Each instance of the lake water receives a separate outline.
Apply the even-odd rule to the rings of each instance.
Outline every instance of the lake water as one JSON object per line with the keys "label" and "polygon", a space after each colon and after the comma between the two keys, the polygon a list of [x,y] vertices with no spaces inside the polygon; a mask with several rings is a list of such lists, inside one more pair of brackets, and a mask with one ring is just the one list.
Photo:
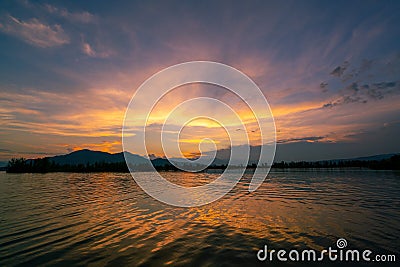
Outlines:
{"label": "lake water", "polygon": [[[271,262],[260,262],[255,254],[266,245],[272,249],[314,249],[319,251],[325,248],[336,247],[336,240],[344,237],[347,241],[347,248],[363,250],[368,249],[375,253],[394,254],[399,262],[400,234],[400,173],[385,171],[339,171],[273,171],[269,174],[268,178],[256,192],[248,193],[247,188],[251,175],[245,175],[239,184],[225,197],[211,204],[194,208],[178,208],[163,204],[151,198],[139,188],[127,173],[89,173],[7,174],[0,171],[0,266],[142,266],[250,266],[254,265],[269,266]],[[214,180],[218,174],[163,173],[167,178],[180,184],[189,185]],[[376,266],[390,266],[386,263]],[[371,262],[365,266],[374,266]]]}

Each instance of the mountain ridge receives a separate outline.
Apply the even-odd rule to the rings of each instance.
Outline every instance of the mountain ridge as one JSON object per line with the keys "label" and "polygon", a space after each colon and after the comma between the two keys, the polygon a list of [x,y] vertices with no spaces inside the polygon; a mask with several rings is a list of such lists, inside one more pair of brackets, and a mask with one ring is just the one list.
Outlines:
{"label": "mountain ridge", "polygon": [[[129,161],[135,165],[146,164],[149,160],[142,156],[128,152],[127,151],[123,152],[112,153],[87,149],[82,149],[67,154],[54,156],[50,157],[45,157],[49,160],[57,164],[64,165],[68,164],[70,165],[83,164],[106,163],[115,163],[124,162],[125,160],[124,153],[126,157],[128,157]],[[325,161],[334,162],[357,161],[368,161],[389,159],[391,157],[400,154],[400,153],[390,153],[388,154],[379,154],[375,155],[351,158],[335,159],[330,159],[314,161],[312,162],[327,162]],[[225,159],[217,158],[214,159],[212,166],[213,165],[225,165],[229,162]],[[164,158],[155,158],[156,162],[165,162],[168,160]],[[179,158],[173,158],[172,161],[179,164]]]}
{"label": "mountain ridge", "polygon": [[110,153],[108,152],[98,151],[86,149],[81,150],[77,150],[67,154],[54,156],[52,157],[46,157],[51,161],[57,164],[64,165],[88,164],[99,163],[116,163],[125,161],[124,155],[129,158],[130,162],[135,162],[135,164],[144,164],[148,160],[141,156],[127,152]]}
{"label": "mountain ridge", "polygon": [[[93,172],[112,171],[116,172],[139,171],[146,171],[153,170],[152,166],[158,170],[171,171],[176,171],[180,169],[179,165],[190,167],[200,166],[204,169],[225,169],[227,164],[217,158],[209,165],[203,164],[187,165],[187,162],[180,162],[175,159],[171,161],[165,158],[155,158],[150,161],[144,157],[128,152],[111,153],[84,149],[61,155],[36,159],[11,159],[7,167],[1,167],[0,170],[10,172],[87,172]],[[400,169],[400,154],[391,153],[393,154],[385,154],[354,158],[329,160],[321,161],[275,162],[271,168],[342,168],[353,167],[375,169],[387,169],[396,170]],[[247,168],[255,168],[257,164],[248,162]],[[127,165],[125,159],[128,158]]]}

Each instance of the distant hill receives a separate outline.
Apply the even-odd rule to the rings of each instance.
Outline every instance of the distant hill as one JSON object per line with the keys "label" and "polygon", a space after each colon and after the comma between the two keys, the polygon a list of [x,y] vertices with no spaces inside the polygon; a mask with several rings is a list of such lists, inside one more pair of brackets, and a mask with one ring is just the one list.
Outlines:
{"label": "distant hill", "polygon": [[[55,156],[46,158],[49,162],[57,164],[62,166],[65,165],[83,165],[99,163],[104,163],[108,164],[113,163],[125,163],[124,152],[114,153],[114,154],[106,152],[89,150],[90,149],[84,149],[82,150],[75,151],[68,154]],[[125,152],[125,156],[128,158],[128,162],[132,165],[143,165],[147,166],[148,162],[146,158],[129,152]],[[155,167],[172,166],[172,165],[167,159],[163,158],[158,158],[150,160]],[[215,159],[212,165],[222,165],[228,163],[222,160]],[[178,158],[173,158],[172,161],[179,165],[182,161]],[[30,163],[36,161],[35,159],[28,159],[26,163]],[[5,167],[7,164],[5,162]]]}
{"label": "distant hill", "polygon": [[[124,156],[124,152],[121,152],[113,154],[107,152],[88,150],[90,149],[85,149],[81,150],[75,151],[68,154],[55,156],[53,157],[48,157],[48,161],[61,165],[76,165],[80,164],[87,165],[85,164],[104,163],[116,163],[125,162]],[[147,164],[149,162],[143,157],[129,152],[125,152],[129,162],[135,165]],[[163,158],[156,158],[151,160],[154,166],[157,167],[168,165],[172,165],[167,159]],[[212,163],[212,165],[223,165],[228,163],[228,161],[215,158]],[[182,162],[178,157],[170,159],[178,165]]]}
{"label": "distant hill", "polygon": [[[123,152],[113,154],[106,152],[98,151],[94,151],[86,149],[82,149],[84,150],[75,151],[65,155],[61,155],[52,157],[48,157],[49,161],[61,165],[75,165],[82,164],[87,165],[85,164],[104,163],[114,163],[125,162],[124,156]],[[127,157],[129,157],[129,161],[134,162],[134,164],[144,164],[148,161],[145,158],[138,155],[126,152]]]}
{"label": "distant hill", "polygon": [[[393,153],[389,154],[382,154],[370,156],[361,157],[353,158],[339,159],[323,160],[323,161],[336,162],[356,161],[378,161],[390,159],[392,157],[396,155],[399,155],[399,153]],[[318,161],[321,162],[323,162],[322,161]]]}
{"label": "distant hill", "polygon": [[[8,167],[0,167],[0,170],[5,170],[8,172],[101,172],[113,171],[111,172],[143,171],[148,171],[153,169],[146,158],[125,151],[125,156],[128,157],[128,165],[125,163],[124,152],[112,154],[107,152],[95,151],[85,149],[62,155],[37,159],[11,159]],[[382,154],[373,156],[343,159],[337,159],[321,161],[275,162],[271,168],[344,168],[353,167],[375,169],[381,169],[396,170],[400,169],[400,154]],[[158,170],[173,171],[179,169],[164,158],[156,158],[151,160],[152,165]],[[211,166],[204,165],[204,168],[208,168],[212,169],[219,168],[223,169],[226,168],[227,161],[219,158],[217,152],[217,158],[212,162]],[[188,165],[179,158],[173,158],[174,164],[178,166],[183,164],[187,170]],[[247,168],[255,167],[255,164],[250,162]],[[203,164],[194,163],[193,167],[202,165]]]}
{"label": "distant hill", "polygon": [[[102,163],[118,163],[125,162],[124,156],[124,152],[115,153],[111,153],[99,151],[95,151],[87,149],[70,152],[69,154],[48,157],[48,161],[61,165],[70,165]],[[353,158],[323,160],[317,161],[318,162],[332,162],[362,161],[375,161],[386,160],[400,153],[393,153],[391,154],[381,154],[377,155]],[[217,156],[213,161],[211,165],[216,166],[227,165],[229,160],[229,156],[227,148],[217,151]],[[143,157],[129,152],[125,152],[131,164],[136,165],[146,164],[149,162]],[[259,151],[258,147],[251,147],[251,154],[249,164],[257,163],[258,159]],[[156,166],[170,165],[167,159],[157,158],[152,160],[153,165]],[[172,161],[179,165],[183,162],[180,158],[171,158]],[[0,162],[0,167],[4,167],[7,166],[7,162]],[[28,160],[29,162],[33,160]]]}
{"label": "distant hill", "polygon": [[172,165],[167,159],[161,158],[155,158],[157,159],[153,159],[152,162],[153,166],[158,167],[166,166],[170,166]]}

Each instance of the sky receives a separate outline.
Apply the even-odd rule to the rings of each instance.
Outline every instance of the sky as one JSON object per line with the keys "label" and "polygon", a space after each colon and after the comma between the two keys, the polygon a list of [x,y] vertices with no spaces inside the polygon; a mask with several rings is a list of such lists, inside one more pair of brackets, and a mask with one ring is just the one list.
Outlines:
{"label": "sky", "polygon": [[[139,86],[152,75],[165,68],[183,62],[201,60],[218,62],[232,66],[249,76],[259,87],[268,101],[275,119],[277,147],[276,160],[311,160],[353,157],[400,152],[400,3],[396,1],[124,1],[38,1],[18,0],[0,2],[0,162],[15,157],[35,158],[67,153],[84,148],[115,153],[122,151],[121,132],[125,111],[131,98]],[[224,89],[204,84],[194,84],[175,89],[158,103],[149,126],[156,137],[165,114],[180,102],[196,97],[211,97],[232,104],[245,119],[251,145],[257,145],[261,142],[247,107]],[[220,150],[228,146],[226,132],[216,123],[205,119],[192,122],[182,130],[180,145],[184,156],[199,155],[198,142],[204,138],[212,138]],[[162,156],[162,149],[155,139],[149,145],[149,153]],[[211,107],[216,114],[222,111],[215,107]]]}

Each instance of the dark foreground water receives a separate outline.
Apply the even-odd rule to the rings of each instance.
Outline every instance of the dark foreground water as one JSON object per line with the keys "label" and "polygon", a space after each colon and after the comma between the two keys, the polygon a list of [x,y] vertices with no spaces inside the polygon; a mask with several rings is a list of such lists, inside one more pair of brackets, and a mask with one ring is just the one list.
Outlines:
{"label": "dark foreground water", "polygon": [[[269,249],[301,250],[310,249],[320,251],[329,247],[336,248],[336,240],[344,237],[347,241],[347,249],[371,250],[374,254],[393,254],[400,262],[400,173],[369,171],[295,171],[283,172],[273,171],[261,187],[254,193],[247,193],[247,187],[250,176],[246,176],[229,194],[217,202],[197,208],[177,208],[163,204],[146,195],[135,183],[129,174],[109,173],[76,174],[72,173],[28,174],[12,174],[0,173],[0,266],[87,266],[182,266],[251,266],[256,265],[271,266],[271,262],[261,262],[256,258],[257,251],[267,245]],[[216,178],[216,174],[164,173],[167,178],[177,183],[188,185],[207,182]],[[394,263],[364,262],[365,266],[388,266]],[[275,257],[272,264],[281,264]],[[324,266],[321,262],[312,264]]]}

